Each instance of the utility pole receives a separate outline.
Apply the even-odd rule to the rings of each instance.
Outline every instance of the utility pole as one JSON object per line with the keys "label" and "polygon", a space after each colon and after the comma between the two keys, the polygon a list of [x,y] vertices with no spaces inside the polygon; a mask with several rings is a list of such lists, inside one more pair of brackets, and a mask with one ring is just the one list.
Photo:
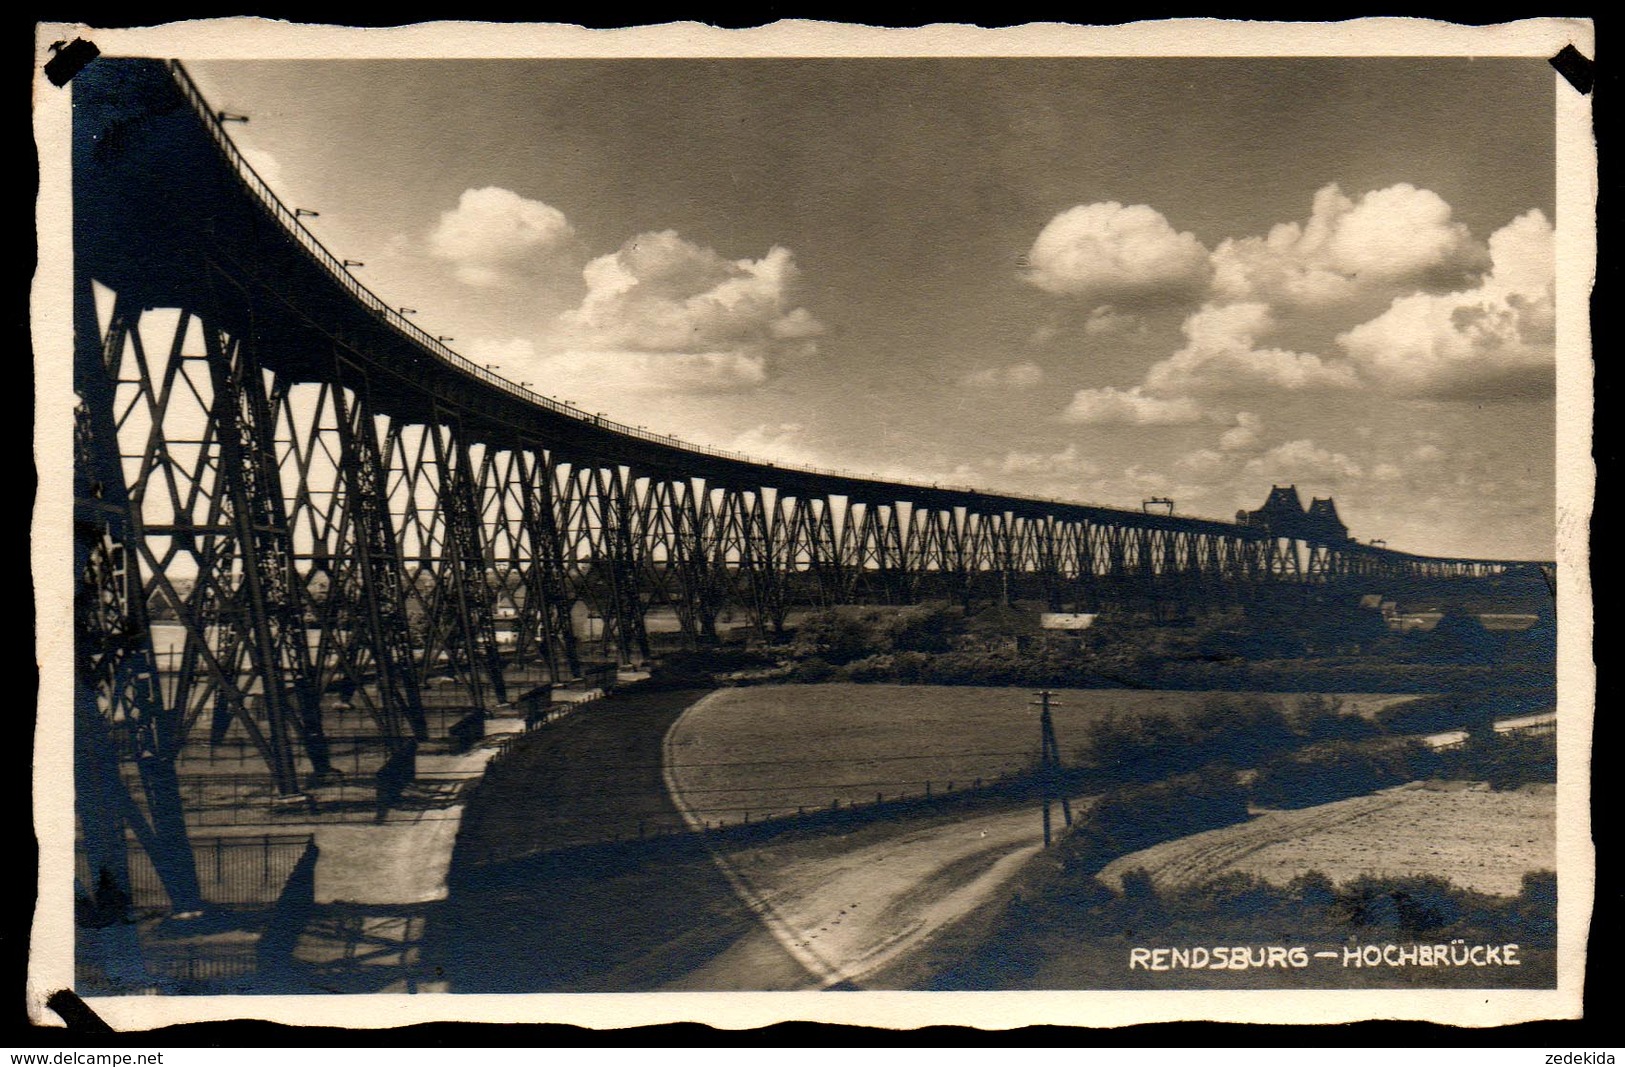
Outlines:
{"label": "utility pole", "polygon": [[1059,706],[1058,702],[1052,701],[1053,693],[1047,689],[1034,694],[1041,699],[1029,704],[1041,707],[1040,727],[1041,737],[1041,754],[1039,776],[1042,801],[1044,844],[1047,849],[1051,843],[1051,802],[1058,800],[1062,811],[1065,825],[1069,827],[1072,820],[1069,802],[1060,783],[1061,761],[1051,713],[1051,706]]}

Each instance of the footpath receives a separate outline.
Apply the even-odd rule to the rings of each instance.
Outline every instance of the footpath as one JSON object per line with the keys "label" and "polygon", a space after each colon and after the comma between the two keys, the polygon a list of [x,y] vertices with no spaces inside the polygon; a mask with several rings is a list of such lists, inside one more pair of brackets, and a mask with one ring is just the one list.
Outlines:
{"label": "footpath", "polygon": [[317,803],[310,812],[278,812],[271,824],[254,811],[233,813],[242,820],[205,828],[216,833],[198,853],[199,875],[207,886],[211,865],[264,842],[267,851],[293,842],[301,855],[273,907],[213,907],[199,920],[148,919],[123,935],[137,935],[147,971],[164,989],[178,992],[259,994],[445,991],[446,980],[422,962],[422,943],[431,919],[447,900],[453,855],[468,807],[488,772],[516,750],[522,739],[589,715],[606,702],[603,690],[555,690],[549,720],[527,734],[524,711],[506,707],[484,721],[484,735],[464,749],[446,739],[424,743],[417,755],[413,777],[395,804],[379,815],[370,791],[350,782],[335,790],[316,790]]}

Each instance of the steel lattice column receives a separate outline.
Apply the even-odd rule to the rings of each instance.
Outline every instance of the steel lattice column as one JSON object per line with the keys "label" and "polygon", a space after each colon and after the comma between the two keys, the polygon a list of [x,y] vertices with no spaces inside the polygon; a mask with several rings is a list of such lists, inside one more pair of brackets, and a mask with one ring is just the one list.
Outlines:
{"label": "steel lattice column", "polygon": [[[75,414],[75,767],[76,805],[94,885],[83,888],[104,906],[128,903],[129,885],[124,828],[129,827],[151,860],[176,911],[196,911],[202,904],[173,763],[185,736],[179,708],[164,701],[158,688],[139,555],[140,522],[125,485],[114,412],[114,390],[130,324],[140,311],[117,300],[104,335],[99,326],[89,280],[81,276],[75,284],[75,389],[80,401]],[[147,805],[143,813],[121,777],[115,729],[123,733],[135,761]]]}
{"label": "steel lattice column", "polygon": [[[376,671],[377,713],[392,756],[407,750],[413,739],[424,740],[428,735],[412,657],[412,641],[405,599],[406,577],[388,507],[388,475],[367,390],[362,382],[351,401],[342,385],[334,391],[341,456],[340,468],[351,525],[350,559],[354,574],[353,601],[359,625],[352,639],[364,643]],[[343,381],[343,366],[338,364],[339,378]]]}
{"label": "steel lattice column", "polygon": [[[487,574],[487,559],[482,532],[482,513],[477,488],[483,480],[476,476],[470,457],[468,438],[454,415],[443,412],[427,430],[433,440],[435,460],[440,472],[440,502],[447,534],[445,545],[452,557],[441,561],[442,570],[451,571],[453,612],[457,628],[458,645],[466,659],[467,677],[476,706],[486,711],[481,673],[500,703],[507,703],[503,665],[495,634],[494,601]],[[455,664],[457,650],[448,648],[449,659]]]}
{"label": "steel lattice column", "polygon": [[300,788],[290,734],[293,727],[301,731],[314,772],[323,776],[331,771],[308,658],[301,606],[296,599],[292,548],[277,470],[270,406],[265,395],[265,380],[251,346],[240,337],[229,337],[211,324],[205,324],[203,334],[215,392],[214,422],[220,445],[220,478],[225,482],[242,570],[231,618],[236,631],[247,636],[250,658],[260,679],[265,711],[268,758],[277,790],[286,796],[299,794]]}
{"label": "steel lattice column", "polygon": [[534,632],[541,652],[555,681],[566,675],[560,673],[558,656],[562,650],[568,677],[580,675],[580,663],[571,618],[564,563],[564,547],[557,521],[553,491],[554,473],[547,456],[540,450],[518,449],[514,455],[514,467],[522,508],[522,518],[531,554],[523,573],[526,593],[520,624],[520,652],[529,633]]}

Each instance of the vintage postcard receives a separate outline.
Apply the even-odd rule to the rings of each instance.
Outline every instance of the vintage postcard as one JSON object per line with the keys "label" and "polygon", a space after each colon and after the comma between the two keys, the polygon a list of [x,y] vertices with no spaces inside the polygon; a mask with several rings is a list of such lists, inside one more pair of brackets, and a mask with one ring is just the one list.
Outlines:
{"label": "vintage postcard", "polygon": [[1595,870],[1587,805],[1594,688],[1586,532],[1592,505],[1590,295],[1596,238],[1587,20],[1465,27],[1408,20],[887,30],[800,22],[730,32],[687,23],[633,30],[443,23],[376,31],[228,20],[139,29],[40,26],[34,96],[42,171],[35,306],[39,728],[34,768],[41,879],[31,950],[30,1013],[64,989],[117,1029],[236,1017],[378,1028],[426,1020],[567,1022],[602,1028],[691,1019],[734,1029],[802,1019],[892,1026],[1423,1019],[1478,1026],[1578,1016]]}

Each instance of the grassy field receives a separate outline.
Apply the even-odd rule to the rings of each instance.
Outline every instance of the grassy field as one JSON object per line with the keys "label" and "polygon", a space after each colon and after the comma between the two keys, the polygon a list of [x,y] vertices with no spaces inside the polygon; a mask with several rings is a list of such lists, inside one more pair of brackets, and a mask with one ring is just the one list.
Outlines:
{"label": "grassy field", "polygon": [[[906,796],[961,789],[1031,768],[1039,755],[1038,711],[1032,692],[1012,688],[832,684],[725,689],[712,694],[680,720],[667,739],[670,779],[683,801],[701,820],[735,822],[839,805],[843,807]],[[1092,724],[1112,716],[1193,715],[1215,693],[1093,689],[1058,692],[1054,698],[1054,725],[1064,759],[1071,759]],[[1390,694],[1339,694],[1346,713],[1365,715],[1407,697]],[[1289,707],[1299,694],[1271,695]]]}

